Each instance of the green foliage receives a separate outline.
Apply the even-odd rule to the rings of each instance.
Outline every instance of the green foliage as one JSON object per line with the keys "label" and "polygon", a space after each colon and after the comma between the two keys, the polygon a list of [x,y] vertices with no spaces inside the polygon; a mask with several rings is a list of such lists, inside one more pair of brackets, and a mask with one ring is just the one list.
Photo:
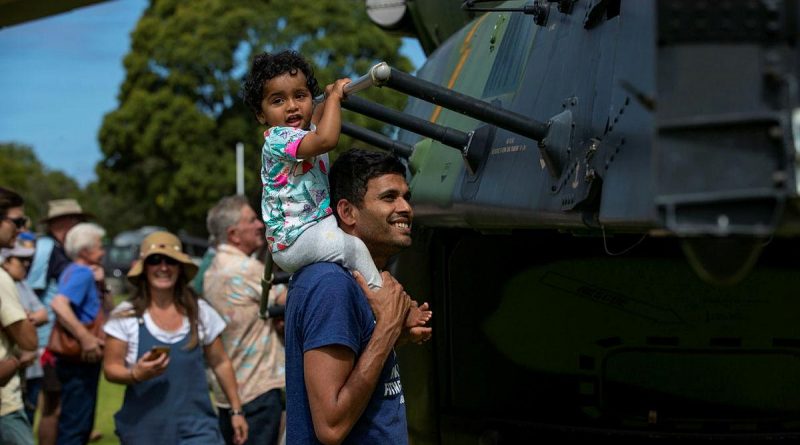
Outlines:
{"label": "green foliage", "polygon": [[47,200],[63,198],[74,198],[83,204],[83,194],[77,182],[62,172],[47,170],[38,159],[30,146],[13,143],[0,143],[0,171],[2,171],[2,179],[0,185],[14,190],[22,195],[26,202],[25,207],[26,213],[34,223],[46,216],[47,208]]}
{"label": "green foliage", "polygon": [[[198,235],[205,234],[205,213],[220,197],[235,193],[235,146],[238,141],[245,144],[245,192],[255,205],[260,199],[260,151],[264,131],[238,97],[240,83],[249,66],[249,60],[259,52],[295,48],[314,63],[321,87],[340,77],[362,75],[376,62],[383,60],[402,70],[411,70],[410,62],[399,54],[400,40],[384,33],[368,21],[363,0],[328,1],[306,0],[279,2],[248,0],[196,0],[189,2],[174,0],[153,0],[132,34],[132,49],[123,62],[128,73],[119,93],[120,107],[106,115],[99,136],[103,158],[97,169],[98,183],[91,186],[94,202],[112,232],[145,224],[156,224]],[[388,90],[375,89],[363,95],[397,110],[403,106],[405,98]],[[383,129],[381,124],[356,115],[347,115],[348,121],[378,130]],[[338,151],[350,148],[350,138],[342,137]]]}

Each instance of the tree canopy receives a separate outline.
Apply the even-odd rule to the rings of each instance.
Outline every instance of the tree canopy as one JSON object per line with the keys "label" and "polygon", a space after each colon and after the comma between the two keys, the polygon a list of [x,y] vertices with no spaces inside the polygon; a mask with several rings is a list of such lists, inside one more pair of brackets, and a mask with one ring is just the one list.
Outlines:
{"label": "tree canopy", "polygon": [[[112,232],[145,224],[163,225],[173,230],[183,229],[195,235],[205,234],[206,211],[221,197],[235,193],[235,146],[238,141],[245,144],[245,187],[248,198],[255,204],[260,198],[260,153],[264,131],[238,96],[241,81],[253,56],[264,51],[271,52],[288,48],[297,50],[313,63],[321,87],[341,77],[361,75],[376,62],[383,60],[402,70],[411,70],[410,62],[399,53],[400,41],[368,23],[363,0],[295,0],[288,2],[245,0],[196,0],[189,2],[174,0],[152,0],[132,34],[132,48],[124,60],[126,77],[120,89],[118,108],[105,116],[99,136],[103,158],[97,168],[98,181],[92,188],[105,201],[98,204],[101,219]],[[397,109],[403,106],[405,98],[386,89],[374,89],[365,93],[366,97]],[[380,131],[381,124],[356,115],[344,119]],[[351,141],[343,136],[337,150],[349,149]]]}
{"label": "tree canopy", "polygon": [[21,194],[25,200],[25,210],[27,215],[34,223],[33,229],[36,229],[36,222],[45,217],[47,212],[47,201],[54,199],[67,198],[78,199],[82,204],[86,201],[79,185],[75,180],[60,171],[53,171],[46,169],[37,157],[31,146],[14,143],[0,143],[0,172],[2,172],[2,186],[7,187]]}

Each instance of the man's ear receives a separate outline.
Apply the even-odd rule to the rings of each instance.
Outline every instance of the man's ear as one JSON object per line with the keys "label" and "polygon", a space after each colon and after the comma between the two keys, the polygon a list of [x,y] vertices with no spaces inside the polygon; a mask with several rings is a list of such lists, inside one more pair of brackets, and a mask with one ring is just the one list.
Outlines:
{"label": "man's ear", "polygon": [[336,211],[339,216],[340,224],[344,226],[351,227],[355,225],[358,215],[358,208],[347,200],[345,199],[340,199],[337,203],[336,207]]}
{"label": "man's ear", "polygon": [[238,243],[239,239],[237,234],[236,233],[236,226],[231,226],[227,228],[226,232],[228,243],[236,245]]}

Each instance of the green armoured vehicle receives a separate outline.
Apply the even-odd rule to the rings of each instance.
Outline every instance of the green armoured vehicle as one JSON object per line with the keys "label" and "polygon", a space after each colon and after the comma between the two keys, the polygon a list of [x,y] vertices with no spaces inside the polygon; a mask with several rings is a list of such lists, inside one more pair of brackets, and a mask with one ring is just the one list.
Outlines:
{"label": "green armoured vehicle", "polygon": [[413,96],[402,113],[351,96],[342,106],[403,128],[394,141],[345,123],[343,131],[408,157],[414,209],[415,245],[395,262],[394,273],[417,300],[432,302],[434,339],[424,347],[399,350],[413,444],[494,444],[570,438],[611,438],[615,440],[799,439],[800,430],[800,276],[797,272],[798,194],[796,143],[798,92],[798,5],[791,1],[616,0],[478,1],[366,0],[370,18],[390,31],[417,35],[429,58],[414,77],[385,66],[372,70],[371,81]]}

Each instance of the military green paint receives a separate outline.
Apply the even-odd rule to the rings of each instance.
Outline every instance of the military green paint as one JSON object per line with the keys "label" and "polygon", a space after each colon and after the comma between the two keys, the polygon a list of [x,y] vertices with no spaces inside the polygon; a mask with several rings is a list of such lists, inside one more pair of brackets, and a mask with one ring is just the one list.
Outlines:
{"label": "military green paint", "polygon": [[[409,12],[415,25],[417,37],[426,54],[431,54],[440,44],[467,24],[470,20],[470,13],[461,10],[461,0],[432,1],[428,0],[407,0]],[[425,20],[429,17],[437,17],[435,21]]]}
{"label": "military green paint", "polygon": [[[411,160],[415,173],[410,185],[415,203],[433,205],[443,208],[451,207],[455,191],[459,188],[465,171],[461,152],[433,141],[428,140],[426,144],[417,145],[417,149]],[[498,51],[493,47],[502,43],[502,38],[509,22],[505,13],[490,13],[476,29],[470,41],[471,51],[453,87],[457,91],[478,98],[482,97],[485,86]],[[469,132],[480,124],[476,120],[452,111],[443,109],[436,119],[436,123]],[[447,62],[451,67],[446,78],[453,72],[461,56],[463,48],[459,51],[453,51]],[[472,25],[463,28],[455,37],[463,42],[467,37]],[[424,218],[423,212],[417,215]]]}

